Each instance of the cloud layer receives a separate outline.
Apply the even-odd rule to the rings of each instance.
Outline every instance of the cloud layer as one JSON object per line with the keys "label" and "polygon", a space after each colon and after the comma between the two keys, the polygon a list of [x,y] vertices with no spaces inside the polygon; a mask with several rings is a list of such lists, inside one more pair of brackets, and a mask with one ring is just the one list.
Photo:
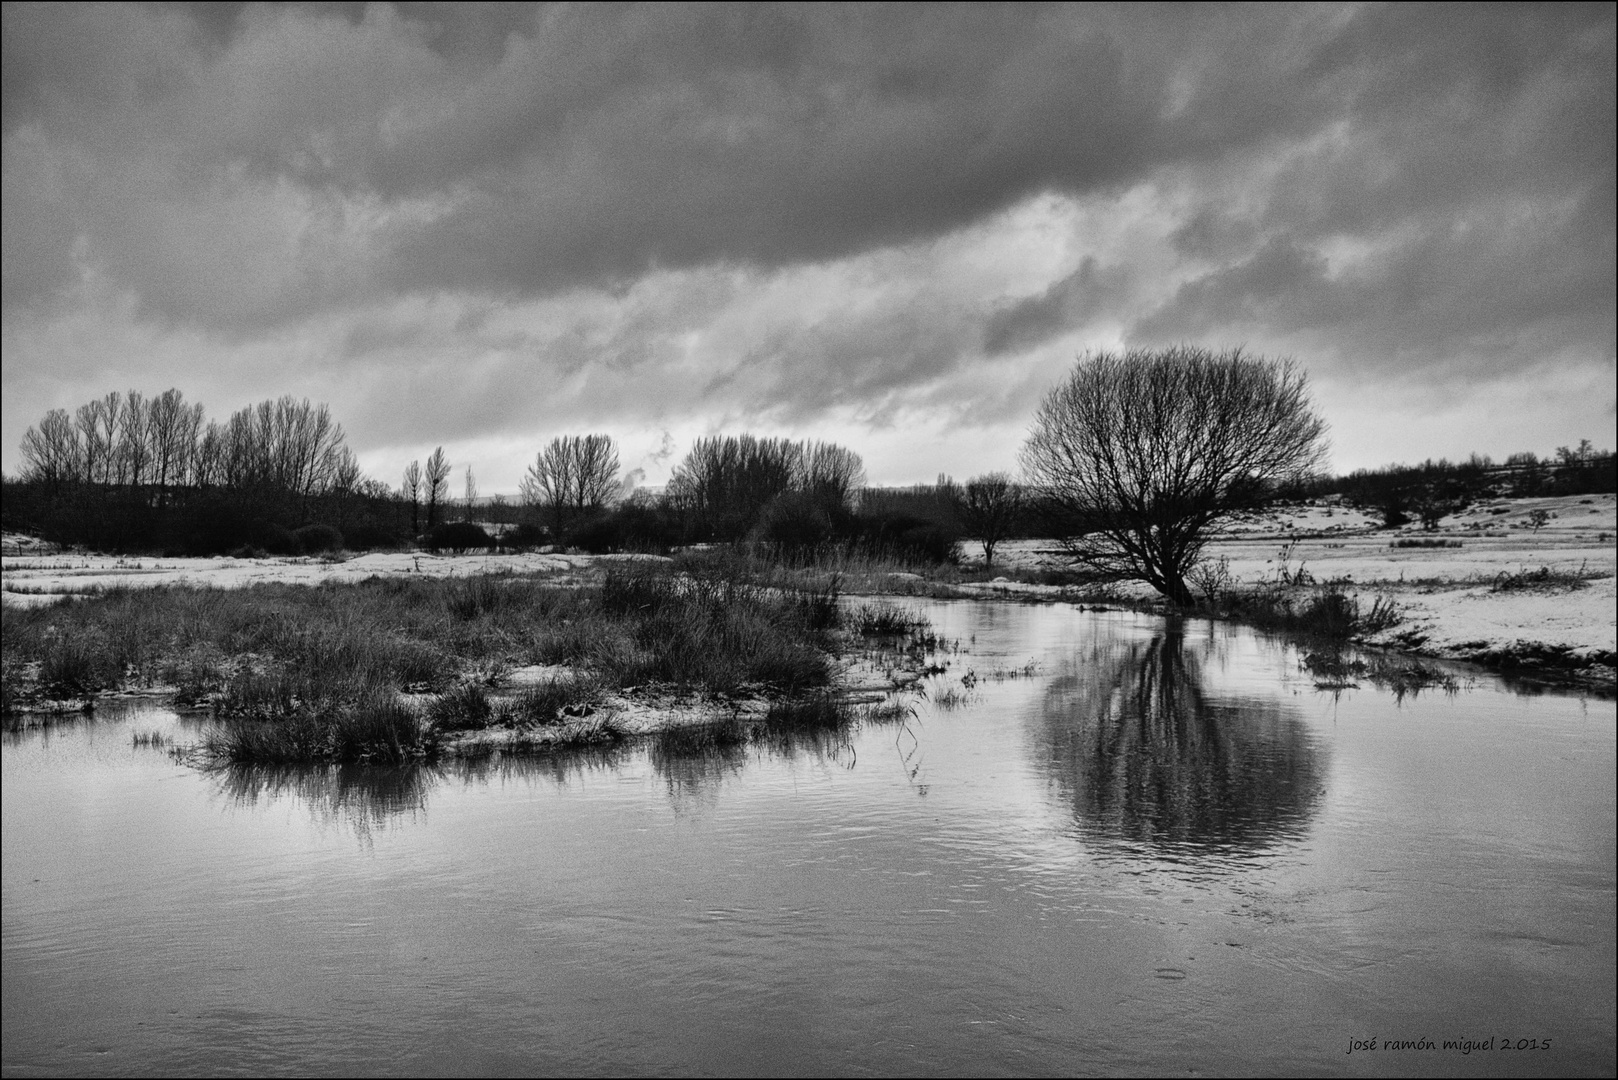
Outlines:
{"label": "cloud layer", "polygon": [[[1418,8],[1196,9],[370,6],[145,7],[7,4],[4,9],[4,465],[39,414],[120,385],[180,386],[220,411],[289,388],[330,402],[376,467],[419,442],[460,444],[498,487],[538,439],[586,423],[648,444],[723,427],[834,434],[859,447],[898,425],[937,441],[870,464],[878,480],[979,470],[950,447],[1005,447],[984,469],[1009,465],[1032,405],[1081,348],[1190,339],[1292,353],[1310,369],[1336,427],[1340,466],[1495,446],[1523,381],[1580,388],[1516,435],[1535,448],[1611,431],[1615,322],[1614,15],[1611,7]],[[1369,381],[1397,388],[1412,417],[1466,399],[1472,444],[1365,444],[1343,426]]]}

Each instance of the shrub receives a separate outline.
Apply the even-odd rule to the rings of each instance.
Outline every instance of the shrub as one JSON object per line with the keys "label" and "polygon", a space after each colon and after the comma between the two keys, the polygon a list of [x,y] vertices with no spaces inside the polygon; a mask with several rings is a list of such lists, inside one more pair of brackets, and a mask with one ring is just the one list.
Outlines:
{"label": "shrub", "polygon": [[604,512],[580,521],[563,533],[561,543],[565,549],[578,549],[593,554],[604,554],[621,550],[624,540],[621,521],[615,513]]}
{"label": "shrub", "polygon": [[857,545],[871,557],[892,559],[901,562],[919,562],[937,565],[958,562],[958,536],[953,530],[939,523],[903,514],[862,516],[857,525]]}
{"label": "shrub", "polygon": [[852,515],[840,504],[829,504],[811,491],[788,491],[778,496],[766,505],[751,535],[751,539],[768,544],[784,552],[793,553],[819,548],[848,533]]}
{"label": "shrub", "polygon": [[307,554],[314,554],[337,551],[343,548],[344,540],[343,534],[331,525],[317,523],[304,526],[296,530],[293,534],[300,552]]}
{"label": "shrub", "polygon": [[272,522],[264,525],[260,532],[262,547],[271,554],[284,556],[300,554],[301,548],[298,538],[294,533],[277,523]]}
{"label": "shrub", "polygon": [[481,527],[473,523],[463,521],[442,523],[429,530],[423,545],[433,552],[447,550],[459,554],[475,549],[487,550],[495,546],[493,538]]}
{"label": "shrub", "polygon": [[524,521],[501,537],[501,546],[519,550],[525,550],[540,546],[549,542],[547,533],[540,525]]}
{"label": "shrub", "polygon": [[366,523],[348,529],[342,534],[344,544],[350,551],[367,551],[381,549],[389,549],[398,546],[398,538],[390,531],[376,524]]}

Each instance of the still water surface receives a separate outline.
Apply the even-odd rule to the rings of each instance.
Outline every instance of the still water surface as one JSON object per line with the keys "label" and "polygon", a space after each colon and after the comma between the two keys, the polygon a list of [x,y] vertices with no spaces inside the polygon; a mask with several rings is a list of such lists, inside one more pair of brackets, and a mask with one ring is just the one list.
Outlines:
{"label": "still water surface", "polygon": [[[202,773],[131,741],[136,730],[196,738],[194,724],[158,709],[6,736],[3,752],[3,1057],[5,1073],[918,1073],[1613,1074],[1615,1041],[1615,714],[1613,702],[1511,694],[1488,679],[1457,695],[1315,690],[1290,648],[1238,628],[1078,609],[953,602],[918,605],[959,648],[908,721],[866,726],[850,736],[691,757],[643,744],[606,754],[382,772],[360,768]],[[1444,1050],[1443,1040],[1492,1040],[1495,1050]],[[1432,1040],[1434,1050],[1383,1048],[1392,1040]]]}

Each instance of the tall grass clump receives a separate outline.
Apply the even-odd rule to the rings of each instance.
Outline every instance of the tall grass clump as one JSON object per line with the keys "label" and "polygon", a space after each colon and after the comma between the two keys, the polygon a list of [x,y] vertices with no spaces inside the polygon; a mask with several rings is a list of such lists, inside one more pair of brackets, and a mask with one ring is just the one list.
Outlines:
{"label": "tall grass clump", "polygon": [[890,604],[878,602],[862,604],[845,615],[844,622],[849,629],[864,637],[885,637],[905,635],[927,627],[926,620],[915,614]]}
{"label": "tall grass clump", "polygon": [[545,726],[565,722],[565,710],[585,711],[600,694],[601,687],[597,679],[584,678],[550,680],[527,686],[511,700],[510,706],[517,720],[523,723]]}
{"label": "tall grass clump", "polygon": [[39,685],[50,697],[61,698],[84,696],[116,684],[121,671],[105,641],[97,637],[88,636],[59,636],[46,643],[40,651]]}
{"label": "tall grass clump", "polygon": [[434,727],[445,731],[480,730],[489,727],[494,718],[494,708],[482,687],[474,683],[464,683],[439,696],[428,709],[428,717]]}
{"label": "tall grass clump", "polygon": [[309,701],[297,698],[290,681],[261,684],[262,695],[252,699],[253,709],[226,715],[202,743],[203,755],[219,762],[274,764],[306,762],[375,763],[400,764],[432,755],[435,748],[420,717],[387,688],[366,687],[347,699],[317,698]]}
{"label": "tall grass clump", "polygon": [[818,604],[807,604],[795,592],[756,585],[729,574],[676,574],[661,566],[631,565],[610,567],[600,589],[601,611],[619,622],[624,634],[610,639],[592,658],[604,678],[622,687],[657,681],[716,691],[732,691],[748,684],[764,684],[790,692],[827,684],[831,674],[825,651],[826,640],[813,626],[820,619]]}
{"label": "tall grass clump", "polygon": [[1378,633],[1399,625],[1404,617],[1401,608],[1389,597],[1377,596],[1368,608],[1356,597],[1346,592],[1340,582],[1327,582],[1302,591],[1278,587],[1261,587],[1251,591],[1229,593],[1211,614],[1237,619],[1260,628],[1304,638],[1343,641]]}

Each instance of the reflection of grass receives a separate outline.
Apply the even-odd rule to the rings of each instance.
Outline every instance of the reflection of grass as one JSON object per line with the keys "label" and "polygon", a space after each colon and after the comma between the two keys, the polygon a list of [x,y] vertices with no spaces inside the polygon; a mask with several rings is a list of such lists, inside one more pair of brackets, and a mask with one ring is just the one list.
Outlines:
{"label": "reflection of grass", "polygon": [[935,709],[947,711],[966,707],[974,702],[977,695],[969,688],[959,685],[952,684],[940,692],[931,695],[930,702]]}
{"label": "reflection of grass", "polygon": [[1398,700],[1419,694],[1423,689],[1438,688],[1452,695],[1463,688],[1463,683],[1453,674],[1441,668],[1412,658],[1370,653],[1360,656],[1350,656],[1340,652],[1309,652],[1302,659],[1301,666],[1314,677],[1316,689],[1333,690],[1357,688],[1360,679],[1392,692]]}
{"label": "reflection of grass", "polygon": [[822,692],[800,698],[772,702],[763,721],[764,729],[772,731],[837,730],[848,726],[853,718],[852,708],[839,697],[829,692]]}

